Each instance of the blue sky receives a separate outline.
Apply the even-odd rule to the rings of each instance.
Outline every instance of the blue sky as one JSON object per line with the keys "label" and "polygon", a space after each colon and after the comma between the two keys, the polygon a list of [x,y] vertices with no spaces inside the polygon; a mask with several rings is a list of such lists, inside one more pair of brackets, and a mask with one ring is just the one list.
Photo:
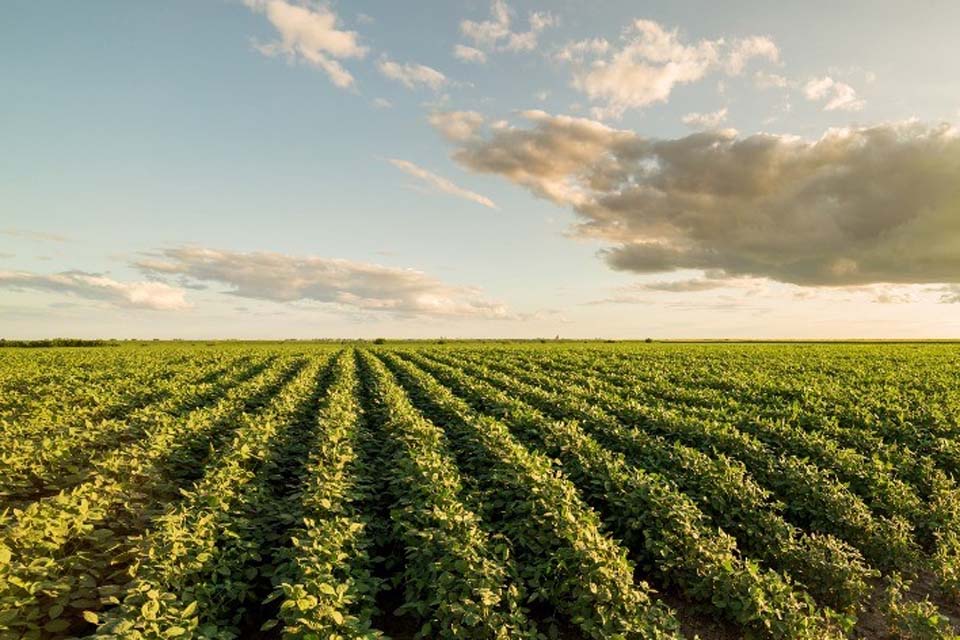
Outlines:
{"label": "blue sky", "polygon": [[721,14],[712,3],[318,2],[253,0],[71,3],[8,2],[0,26],[0,140],[0,334],[9,337],[73,336],[164,337],[470,336],[667,337],[956,337],[960,321],[960,198],[958,194],[960,91],[949,64],[960,57],[960,5],[950,2],[728,3]]}

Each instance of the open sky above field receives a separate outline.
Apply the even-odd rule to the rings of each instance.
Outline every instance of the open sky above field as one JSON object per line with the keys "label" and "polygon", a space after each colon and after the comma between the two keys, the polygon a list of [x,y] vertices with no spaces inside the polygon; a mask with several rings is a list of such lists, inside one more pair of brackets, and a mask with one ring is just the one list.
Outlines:
{"label": "open sky above field", "polygon": [[15,0],[0,9],[0,333],[4,337],[361,337],[384,336],[745,337],[956,337],[960,332],[960,161],[959,2],[757,2],[658,2],[441,2],[253,0],[73,3]]}

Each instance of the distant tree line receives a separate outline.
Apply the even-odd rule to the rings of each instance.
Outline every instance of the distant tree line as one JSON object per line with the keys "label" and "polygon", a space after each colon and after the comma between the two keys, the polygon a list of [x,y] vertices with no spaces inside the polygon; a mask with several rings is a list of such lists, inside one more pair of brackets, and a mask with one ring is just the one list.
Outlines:
{"label": "distant tree line", "polygon": [[8,340],[0,337],[0,348],[7,347],[41,348],[44,347],[86,347],[109,346],[118,346],[118,342],[109,340],[93,339],[88,340],[71,338],[60,338],[33,340]]}

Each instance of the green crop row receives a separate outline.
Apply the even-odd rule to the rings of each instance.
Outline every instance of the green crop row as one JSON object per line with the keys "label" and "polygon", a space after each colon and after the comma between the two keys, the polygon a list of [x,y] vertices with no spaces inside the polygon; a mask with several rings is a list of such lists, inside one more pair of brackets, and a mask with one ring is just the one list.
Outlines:
{"label": "green crop row", "polygon": [[960,582],[960,361],[955,345],[693,345],[553,342],[408,344],[383,341],[354,347],[312,344],[125,344],[112,348],[5,350],[0,355],[0,640],[64,640],[77,637],[235,639],[526,638],[530,640],[716,637],[880,640],[958,638]]}
{"label": "green crop row", "polygon": [[[807,429],[788,425],[786,418],[771,419],[757,414],[757,404],[740,402],[717,394],[711,386],[658,391],[648,380],[636,376],[629,370],[609,371],[590,382],[597,388],[613,391],[619,388],[628,392],[632,400],[651,404],[668,403],[679,412],[697,419],[735,424],[738,429],[755,437],[772,449],[805,459],[830,472],[865,500],[875,513],[910,523],[914,530],[912,536],[933,555],[928,563],[937,576],[941,587],[953,593],[958,592],[960,572],[960,512],[957,507],[958,489],[953,480],[937,467],[929,457],[918,457],[910,449],[885,443],[877,430],[840,426],[825,412],[817,421],[809,415],[805,421]],[[585,368],[581,358],[558,368],[564,375],[574,375]],[[911,568],[907,563],[900,568]]]}
{"label": "green crop row", "polygon": [[549,458],[525,448],[500,421],[472,413],[429,377],[392,356],[386,360],[420,410],[444,427],[459,454],[458,463],[477,479],[484,492],[476,502],[483,510],[484,520],[491,521],[512,544],[532,601],[544,600],[591,638],[675,638],[678,626],[673,614],[653,597],[647,583],[634,583],[632,570],[623,547],[602,531],[599,515],[582,501],[573,484],[554,470]]}
{"label": "green crop row", "polygon": [[192,488],[182,490],[184,500],[158,518],[131,553],[129,572],[131,579],[115,608],[103,612],[97,636],[133,639],[195,634],[210,638],[236,638],[249,610],[258,607],[264,594],[258,592],[261,564],[270,572],[270,560],[263,551],[270,530],[262,515],[277,516],[271,509],[272,466],[280,464],[285,442],[310,436],[298,431],[309,423],[319,376],[328,358],[315,356],[259,410],[237,416],[239,425],[219,457]]}
{"label": "green crop row", "polygon": [[0,516],[0,552],[8,561],[0,564],[0,626],[18,630],[23,637],[48,637],[71,634],[74,629],[85,628],[81,613],[111,605],[129,578],[125,575],[127,556],[135,542],[131,537],[145,528],[169,500],[176,499],[185,480],[210,455],[209,444],[218,431],[229,431],[237,415],[267,400],[299,363],[287,360],[233,389],[221,387],[222,399],[212,407],[197,409],[180,416],[163,414],[152,424],[145,438],[98,461],[92,477],[76,487]]}
{"label": "green crop row", "polygon": [[390,465],[388,485],[392,498],[390,517],[395,535],[404,547],[404,603],[397,613],[410,613],[423,623],[418,637],[467,638],[533,638],[536,634],[521,605],[523,595],[514,566],[502,545],[498,546],[481,528],[477,516],[460,500],[463,489],[457,468],[447,450],[442,432],[419,415],[380,363],[364,355],[364,373],[369,401],[370,417],[383,432]]}
{"label": "green crop row", "polygon": [[555,393],[522,381],[522,371],[508,376],[489,367],[470,365],[459,359],[458,366],[478,378],[497,385],[497,395],[504,391],[558,419],[575,420],[602,445],[624,452],[627,460],[643,469],[660,474],[686,494],[725,531],[735,536],[741,549],[749,556],[796,579],[821,602],[839,611],[853,613],[869,591],[868,581],[877,574],[867,567],[858,551],[830,535],[808,534],[782,518],[782,505],[772,500],[769,492],[758,485],[743,464],[722,454],[710,455],[676,442],[623,426],[608,413],[590,403],[584,392]]}
{"label": "green crop row", "polygon": [[628,465],[622,455],[610,452],[579,428],[576,422],[550,420],[535,409],[478,380],[469,378],[456,368],[438,364],[420,365],[455,392],[484,411],[494,414],[526,439],[562,462],[563,468],[592,503],[602,505],[606,522],[630,547],[649,569],[659,574],[665,584],[677,585],[690,600],[708,603],[735,622],[771,638],[825,638],[831,636],[830,624],[808,597],[799,592],[775,572],[765,571],[741,558],[733,539],[711,527],[708,520],[692,500],[659,475]]}
{"label": "green crop row", "polygon": [[143,438],[150,426],[163,414],[178,415],[216,399],[222,387],[250,377],[268,365],[267,361],[252,364],[242,361],[228,366],[220,362],[200,367],[183,367],[173,374],[157,372],[158,380],[151,385],[154,391],[140,396],[134,403],[122,403],[124,414],[122,419],[108,418],[95,422],[67,415],[64,419],[69,424],[59,429],[51,428],[41,437],[30,438],[22,434],[13,439],[14,445],[0,455],[0,499],[12,504],[19,504],[58,492],[83,481],[92,468],[95,459],[123,444]]}
{"label": "green crop row", "polygon": [[804,459],[770,448],[750,434],[742,432],[724,419],[698,419],[663,403],[653,404],[635,399],[629,388],[608,388],[603,379],[587,374],[568,374],[564,378],[543,376],[552,390],[562,393],[575,389],[589,388],[595,405],[609,412],[625,425],[683,443],[708,453],[720,452],[742,462],[762,486],[770,490],[784,502],[786,517],[805,529],[834,535],[858,548],[873,565],[882,570],[915,565],[919,555],[910,524],[899,517],[890,518],[875,516],[861,498],[829,472]]}

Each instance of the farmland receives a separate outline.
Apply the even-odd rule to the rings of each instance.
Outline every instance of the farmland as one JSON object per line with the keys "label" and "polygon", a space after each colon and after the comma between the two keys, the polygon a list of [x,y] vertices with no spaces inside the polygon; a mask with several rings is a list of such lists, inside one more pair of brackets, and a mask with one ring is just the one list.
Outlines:
{"label": "farmland", "polygon": [[85,348],[3,349],[0,355],[0,638],[596,638],[954,638],[960,598],[960,346],[945,344],[386,343],[292,343],[129,344]]}

